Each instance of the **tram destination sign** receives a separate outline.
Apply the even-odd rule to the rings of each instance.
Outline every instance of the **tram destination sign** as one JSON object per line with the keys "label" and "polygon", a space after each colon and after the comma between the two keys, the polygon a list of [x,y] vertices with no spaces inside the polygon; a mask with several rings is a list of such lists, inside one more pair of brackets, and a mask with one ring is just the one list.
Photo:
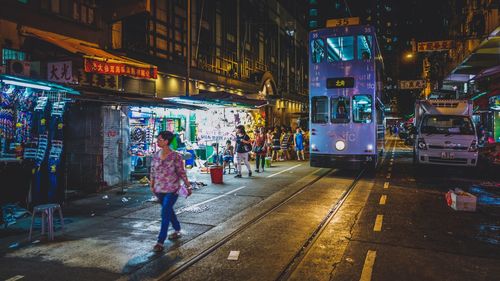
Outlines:
{"label": "tram destination sign", "polygon": [[353,77],[340,77],[336,78],[327,78],[326,83],[326,87],[327,89],[344,88],[353,88],[354,86],[355,81]]}

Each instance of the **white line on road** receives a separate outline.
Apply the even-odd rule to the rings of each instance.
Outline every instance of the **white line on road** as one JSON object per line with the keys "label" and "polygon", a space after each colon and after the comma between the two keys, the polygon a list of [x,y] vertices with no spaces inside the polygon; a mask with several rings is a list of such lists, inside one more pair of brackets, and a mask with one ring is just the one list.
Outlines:
{"label": "white line on road", "polygon": [[384,205],[386,204],[387,196],[388,195],[381,195],[380,202],[379,200],[379,205]]}
{"label": "white line on road", "polygon": [[376,251],[372,250],[368,250],[365,260],[365,262],[362,271],[361,276],[359,280],[362,281],[370,281],[372,277],[372,273],[374,264],[376,257]]}
{"label": "white line on road", "polygon": [[267,176],[267,178],[270,178],[285,172],[293,169],[302,165],[303,164],[298,164],[296,165],[291,167],[277,173]]}
{"label": "white line on road", "polygon": [[14,281],[19,280],[25,277],[21,275],[17,275],[15,276],[5,280],[6,281]]}
{"label": "white line on road", "polygon": [[388,189],[389,187],[389,182],[385,182],[384,185],[384,189]]}
{"label": "white line on road", "polygon": [[243,186],[236,189],[235,189],[223,194],[207,200],[196,204],[184,207],[180,209],[176,212],[177,215],[189,210],[190,209],[192,209],[210,202],[216,200],[233,193],[244,188],[246,188],[246,186]]}
{"label": "white line on road", "polygon": [[392,171],[392,167],[389,167],[388,170],[389,172]]}
{"label": "white line on road", "polygon": [[388,173],[386,177],[388,179],[392,178],[391,177],[391,173]]}
{"label": "white line on road", "polygon": [[382,228],[383,216],[384,215],[377,215],[375,223],[373,230],[373,231],[380,232]]}

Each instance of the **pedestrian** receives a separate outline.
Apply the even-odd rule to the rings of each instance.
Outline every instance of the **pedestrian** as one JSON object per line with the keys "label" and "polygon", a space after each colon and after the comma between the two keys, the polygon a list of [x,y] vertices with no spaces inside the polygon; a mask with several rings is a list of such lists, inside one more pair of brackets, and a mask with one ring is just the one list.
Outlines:
{"label": "pedestrian", "polygon": [[236,135],[236,160],[237,174],[235,178],[242,178],[242,167],[241,162],[243,161],[248,171],[248,176],[250,177],[252,176],[251,167],[248,161],[249,153],[251,150],[251,142],[250,138],[246,132],[243,125],[238,125]]}
{"label": "pedestrian", "polygon": [[283,160],[291,160],[290,158],[289,149],[291,138],[289,131],[287,128],[283,127],[282,131],[281,144],[280,142],[281,148],[282,161]]}
{"label": "pedestrian", "polygon": [[267,155],[268,157],[272,157],[273,135],[273,130],[270,128],[269,128],[266,135],[266,139]]}
{"label": "pedestrian", "polygon": [[303,136],[301,128],[297,127],[299,128],[296,128],[296,132],[294,136],[294,144],[297,156],[297,160],[305,160],[304,151],[304,136]]}
{"label": "pedestrian", "polygon": [[[223,157],[223,167],[224,175],[226,172],[226,166],[228,166],[232,161],[233,163],[234,155],[234,148],[231,144],[231,140],[227,140],[226,143],[226,147],[224,148]],[[230,174],[230,171],[229,172]]]}
{"label": "pedestrian", "polygon": [[277,126],[274,131],[273,135],[272,136],[272,154],[271,156],[273,161],[278,161],[279,159],[279,152],[281,148],[280,141],[281,135],[279,127]]}
{"label": "pedestrian", "polygon": [[255,135],[255,139],[253,143],[253,152],[255,153],[256,157],[256,173],[260,173],[259,165],[262,169],[262,172],[264,172],[265,160],[267,147],[266,142],[265,130],[264,128],[260,128],[256,133]]}
{"label": "pedestrian", "polygon": [[167,237],[167,233],[170,222],[175,230],[168,238],[172,240],[177,239],[181,236],[181,230],[179,222],[174,211],[174,205],[178,198],[178,192],[181,187],[181,179],[186,186],[188,193],[188,197],[192,192],[191,185],[186,175],[183,162],[182,155],[174,151],[170,148],[170,144],[174,139],[175,135],[169,131],[161,131],[157,138],[157,144],[161,149],[153,155],[151,166],[150,179],[150,189],[157,197],[162,206],[161,215],[161,227],[157,242],[153,249],[156,253],[164,250],[164,242]]}

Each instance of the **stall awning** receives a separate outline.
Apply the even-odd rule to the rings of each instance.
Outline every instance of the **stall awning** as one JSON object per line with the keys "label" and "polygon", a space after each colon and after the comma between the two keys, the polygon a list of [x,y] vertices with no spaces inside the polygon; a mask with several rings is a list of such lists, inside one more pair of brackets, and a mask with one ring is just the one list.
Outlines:
{"label": "stall awning", "polygon": [[84,60],[84,70],[87,72],[112,75],[124,75],[138,78],[157,79],[157,67],[126,57],[113,54],[102,49],[96,44],[54,33],[30,27],[24,26],[21,29],[21,34],[39,39],[57,46],[70,52],[82,56]]}
{"label": "stall awning", "polygon": [[114,91],[102,91],[96,92],[92,89],[89,88],[88,90],[82,90],[82,95],[78,96],[76,100],[101,103],[111,105],[141,106],[146,107],[158,107],[174,109],[202,110],[206,110],[206,108],[201,106],[192,105],[180,103],[173,101],[165,100],[160,98],[127,93],[117,93]]}
{"label": "stall awning", "polygon": [[230,106],[252,108],[258,108],[266,105],[269,103],[265,100],[251,99],[241,96],[222,91],[217,92],[202,91],[201,90],[199,94],[187,97],[182,97],[170,98],[169,100],[177,101],[181,103],[198,104],[210,104],[224,106]]}
{"label": "stall awning", "polygon": [[27,78],[17,76],[7,75],[0,74],[0,81],[5,84],[29,88],[39,89],[41,90],[57,92],[63,92],[69,94],[79,95],[79,92],[71,88],[63,86],[62,85],[46,81]]}

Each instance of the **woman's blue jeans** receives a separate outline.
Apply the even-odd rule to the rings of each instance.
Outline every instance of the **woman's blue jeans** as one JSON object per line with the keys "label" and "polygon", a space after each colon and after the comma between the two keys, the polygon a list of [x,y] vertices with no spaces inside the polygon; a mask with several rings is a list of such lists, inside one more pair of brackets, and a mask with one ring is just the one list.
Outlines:
{"label": "woman's blue jeans", "polygon": [[158,238],[158,243],[163,244],[166,239],[169,225],[170,221],[175,231],[180,231],[180,224],[177,218],[173,207],[179,196],[175,193],[158,193],[157,196],[162,206],[162,219],[160,232]]}

